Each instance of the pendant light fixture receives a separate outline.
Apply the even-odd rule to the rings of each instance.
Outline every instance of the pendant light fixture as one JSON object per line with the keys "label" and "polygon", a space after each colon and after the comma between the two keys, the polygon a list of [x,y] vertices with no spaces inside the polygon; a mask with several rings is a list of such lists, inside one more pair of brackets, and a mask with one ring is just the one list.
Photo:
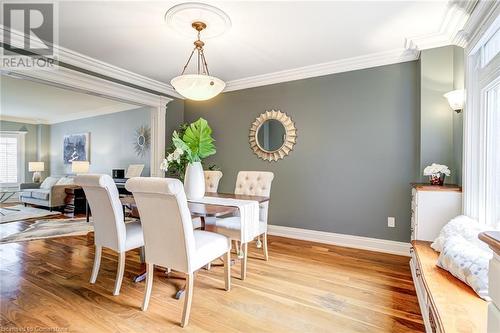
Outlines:
{"label": "pendant light fixture", "polygon": [[[198,21],[194,21],[191,26],[197,31],[197,39],[194,43],[194,48],[189,57],[187,62],[184,67],[181,75],[176,77],[171,80],[171,84],[179,94],[188,99],[199,101],[207,100],[219,95],[225,87],[225,82],[218,78],[210,75],[203,48],[205,44],[201,39],[201,33],[207,26],[204,22]],[[196,52],[197,60],[197,74],[185,74],[189,64]]]}

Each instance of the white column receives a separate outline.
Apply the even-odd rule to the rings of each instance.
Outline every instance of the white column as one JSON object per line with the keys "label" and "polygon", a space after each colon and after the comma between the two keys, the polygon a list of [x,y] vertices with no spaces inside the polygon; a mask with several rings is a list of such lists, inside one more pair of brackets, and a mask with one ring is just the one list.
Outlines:
{"label": "white column", "polygon": [[159,168],[162,161],[165,155],[165,136],[166,106],[172,99],[165,97],[160,97],[158,106],[153,108],[151,112],[151,154],[150,158],[151,177],[163,177],[163,173]]}

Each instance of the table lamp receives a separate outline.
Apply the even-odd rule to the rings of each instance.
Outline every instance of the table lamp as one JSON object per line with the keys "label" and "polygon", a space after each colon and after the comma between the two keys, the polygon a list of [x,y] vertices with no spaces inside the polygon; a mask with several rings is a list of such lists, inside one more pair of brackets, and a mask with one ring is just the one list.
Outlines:
{"label": "table lamp", "polygon": [[41,180],[41,172],[44,171],[44,162],[29,162],[28,165],[29,172],[33,172],[33,176],[32,181],[35,183],[39,183]]}
{"label": "table lamp", "polygon": [[89,170],[89,161],[73,161],[72,164],[72,173],[77,174],[87,173]]}

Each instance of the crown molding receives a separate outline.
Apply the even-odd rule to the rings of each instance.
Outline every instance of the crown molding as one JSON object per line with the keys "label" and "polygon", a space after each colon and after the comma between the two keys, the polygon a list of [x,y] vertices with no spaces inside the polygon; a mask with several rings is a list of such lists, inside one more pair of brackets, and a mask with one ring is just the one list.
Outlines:
{"label": "crown molding", "polygon": [[[357,70],[410,61],[417,60],[421,50],[449,45],[457,45],[464,48],[480,27],[479,23],[483,21],[485,13],[491,13],[493,8],[498,7],[498,2],[494,1],[478,0],[464,1],[450,0],[441,25],[439,31],[433,33],[406,38],[403,48],[344,59],[264,74],[228,81],[223,92],[227,92],[261,86]],[[183,99],[169,84],[163,83],[67,49],[54,44],[54,49],[60,62],[128,84],[147,89],[151,91]],[[18,32],[14,36],[20,40],[25,36]],[[2,31],[8,29],[0,25]]]}
{"label": "crown molding", "polygon": [[[159,95],[164,94],[174,97],[182,98],[173,88],[170,84],[167,84],[141,75],[96,59],[63,47],[56,44],[52,44],[54,51],[55,59],[60,63],[72,66],[77,69],[100,75],[116,81],[124,83],[138,87],[144,88]],[[0,24],[0,37],[3,43],[4,32],[10,33],[11,38],[13,42],[23,43],[26,38],[30,40],[31,44],[35,46],[44,46],[40,40],[28,36],[17,30],[8,28]]]}
{"label": "crown molding", "polygon": [[6,121],[20,123],[36,125],[41,124],[50,124],[44,120],[31,118],[27,118],[12,116],[2,114],[1,116],[0,114],[0,121]]}
{"label": "crown molding", "polygon": [[457,45],[463,47],[465,46],[465,41],[462,37],[462,30],[478,3],[478,0],[474,0],[470,1],[448,1],[448,7],[443,17],[442,23],[439,31],[433,33],[409,37],[405,41],[405,48],[412,49],[422,50],[450,45]]}
{"label": "crown molding", "polygon": [[133,106],[121,106],[112,105],[90,110],[80,112],[69,114],[55,118],[50,118],[45,122],[50,125],[54,124],[70,121],[101,116],[110,114],[123,112],[135,110],[141,107]]}
{"label": "crown molding", "polygon": [[338,73],[381,66],[398,63],[416,60],[419,56],[419,51],[415,50],[398,49],[392,51],[376,53],[318,64],[306,66],[298,68],[270,73],[229,81],[226,84],[225,92],[267,85],[316,77]]}
{"label": "crown molding", "polygon": [[70,113],[65,115],[54,117],[42,119],[36,118],[20,117],[5,115],[0,115],[0,121],[7,121],[30,124],[38,125],[39,124],[50,125],[70,121],[94,117],[116,113],[135,110],[140,107],[136,106],[127,106],[129,107],[121,106],[111,105],[95,109],[74,113]]}
{"label": "crown molding", "polygon": [[498,29],[498,18],[500,15],[500,2],[496,1],[480,1],[473,12],[460,33],[459,39],[463,40],[468,54],[473,51],[476,46],[484,38],[490,38],[492,34],[488,34],[489,30],[495,23]]}

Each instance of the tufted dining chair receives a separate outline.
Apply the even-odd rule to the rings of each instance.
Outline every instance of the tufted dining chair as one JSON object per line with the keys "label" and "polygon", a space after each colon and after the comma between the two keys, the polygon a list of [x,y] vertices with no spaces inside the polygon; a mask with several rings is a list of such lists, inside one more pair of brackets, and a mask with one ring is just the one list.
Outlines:
{"label": "tufted dining chair", "polygon": [[[255,171],[240,171],[237,176],[235,194],[261,196],[270,196],[271,186],[274,175],[272,172]],[[223,234],[236,241],[241,243],[241,235],[240,231],[241,225],[239,216],[233,216],[225,218],[216,219],[216,232]],[[263,236],[263,245],[264,259],[268,261],[267,228],[269,201],[259,204],[259,227],[258,232],[253,238]],[[240,245],[242,249],[240,250],[241,262],[241,279],[245,279],[247,262],[248,242]]]}
{"label": "tufted dining chair", "polygon": [[140,221],[125,223],[124,220],[123,209],[119,198],[119,194],[116,186],[110,175],[89,174],[76,176],[74,182],[83,188],[92,213],[94,228],[95,253],[93,269],[91,274],[90,283],[95,284],[100,266],[102,247],[110,248],[118,253],[118,267],[113,295],[118,295],[121,287],[124,272],[125,264],[126,251],[138,248],[144,246],[143,233]]}
{"label": "tufted dining chair", "polygon": [[230,240],[226,236],[211,232],[198,230],[193,230],[191,217],[183,185],[179,180],[170,178],[137,177],[127,180],[126,189],[133,193],[139,212],[143,226],[145,245],[145,260],[147,268],[146,290],[142,307],[143,312],[147,310],[152,289],[154,264],[187,274],[186,293],[181,324],[184,328],[188,323],[193,293],[194,272],[219,257],[224,257],[224,264],[225,290],[230,290],[230,251],[231,247]]}
{"label": "tufted dining chair", "polygon": [[204,171],[205,181],[205,188],[206,192],[213,193],[217,193],[220,180],[222,178],[223,174],[221,171],[217,171],[208,170]]}

